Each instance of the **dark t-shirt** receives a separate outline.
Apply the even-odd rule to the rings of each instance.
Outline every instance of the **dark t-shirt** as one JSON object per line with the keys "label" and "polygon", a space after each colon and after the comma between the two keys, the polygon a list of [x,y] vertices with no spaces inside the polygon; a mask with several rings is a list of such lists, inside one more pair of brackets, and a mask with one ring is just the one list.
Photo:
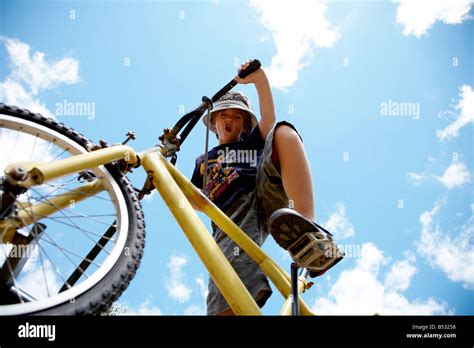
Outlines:
{"label": "dark t-shirt", "polygon": [[[265,143],[262,139],[258,124],[256,125],[248,136],[242,141],[219,145],[210,150],[208,154],[207,186],[204,194],[225,213],[227,209],[238,196],[244,193],[250,192],[255,189],[257,172],[263,150]],[[203,177],[205,169],[205,156],[201,155],[196,160],[196,164],[191,181],[194,185],[201,189],[203,188]]]}

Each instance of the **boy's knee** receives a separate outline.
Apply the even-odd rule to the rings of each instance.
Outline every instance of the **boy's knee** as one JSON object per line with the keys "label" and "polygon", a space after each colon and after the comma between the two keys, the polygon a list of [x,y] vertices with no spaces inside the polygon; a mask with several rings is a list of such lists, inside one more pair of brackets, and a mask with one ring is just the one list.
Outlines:
{"label": "boy's knee", "polygon": [[280,126],[274,130],[274,137],[275,141],[279,142],[281,141],[285,142],[289,142],[300,141],[300,138],[297,132],[291,127],[287,125],[282,125]]}
{"label": "boy's knee", "polygon": [[301,140],[297,132],[291,127],[287,125],[283,124],[274,130],[273,141],[272,147],[273,149],[271,158],[273,163],[278,171],[280,172],[280,152],[286,149],[292,149],[294,144],[301,141]]}

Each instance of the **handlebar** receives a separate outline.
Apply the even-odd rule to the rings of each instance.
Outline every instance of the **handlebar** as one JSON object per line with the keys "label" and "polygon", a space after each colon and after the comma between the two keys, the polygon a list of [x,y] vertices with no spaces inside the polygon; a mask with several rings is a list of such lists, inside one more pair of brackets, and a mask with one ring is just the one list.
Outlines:
{"label": "handlebar", "polygon": [[245,69],[240,71],[238,75],[240,78],[244,78],[256,71],[261,67],[261,64],[259,60],[257,59],[253,59],[255,60],[252,60],[248,67]]}
{"label": "handlebar", "polygon": [[[195,109],[181,117],[171,130],[167,129],[164,130],[165,133],[160,137],[160,139],[166,147],[165,141],[171,142],[178,152],[180,146],[184,141],[199,120],[206,111],[212,109],[214,103],[217,101],[234,87],[238,82],[234,79],[233,79],[223,87],[210,99],[207,97],[202,97],[202,103]],[[256,71],[261,67],[261,62],[257,59],[253,59],[246,69],[241,70],[238,74],[239,78],[244,78]],[[180,135],[177,134],[185,127]]]}
{"label": "handlebar", "polygon": [[[257,70],[261,67],[261,62],[257,59],[253,59],[249,65],[246,69],[240,71],[238,75],[241,79],[246,77]],[[237,85],[237,81],[233,78],[231,81],[220,90],[212,97],[212,101],[213,103],[220,99],[220,98],[228,92],[236,85]]]}

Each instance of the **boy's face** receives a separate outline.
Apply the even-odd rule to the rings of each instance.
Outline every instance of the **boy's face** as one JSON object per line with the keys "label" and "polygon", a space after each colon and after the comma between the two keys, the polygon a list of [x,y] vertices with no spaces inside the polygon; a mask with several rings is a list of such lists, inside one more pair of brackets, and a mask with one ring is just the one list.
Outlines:
{"label": "boy's face", "polygon": [[245,111],[238,109],[226,109],[214,113],[213,115],[212,122],[215,126],[217,133],[219,137],[219,144],[223,144],[238,141],[244,129],[244,125],[245,117],[249,117]]}

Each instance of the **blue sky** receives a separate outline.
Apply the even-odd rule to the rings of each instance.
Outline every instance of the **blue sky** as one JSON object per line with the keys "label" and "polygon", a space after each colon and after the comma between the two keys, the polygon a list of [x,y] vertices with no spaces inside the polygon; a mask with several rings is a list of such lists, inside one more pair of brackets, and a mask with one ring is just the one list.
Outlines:
{"label": "blue sky", "polygon": [[[0,101],[24,107],[56,117],[96,141],[120,142],[131,128],[139,137],[132,145],[137,151],[155,145],[164,127],[171,127],[182,114],[198,105],[203,95],[211,96],[235,75],[237,65],[250,58],[260,58],[269,76],[279,119],[291,121],[301,133],[313,173],[317,221],[332,229],[339,244],[358,247],[362,255],[346,259],[320,279],[304,297],[317,314],[474,314],[473,139],[473,13],[470,1],[431,2],[402,0],[398,3],[386,1],[305,2],[275,3],[270,6],[264,1],[96,1],[2,1],[0,5]],[[147,243],[142,264],[133,282],[118,301],[135,313],[204,314],[207,273],[157,193],[143,201],[147,223]],[[190,179],[196,157],[204,151],[204,126],[199,124],[184,145],[178,157],[178,168]],[[95,115],[76,117],[57,116],[56,105],[65,101],[94,103]],[[263,248],[288,270],[289,258],[269,238]],[[277,314],[283,299],[276,291],[263,310],[267,314]],[[248,94],[258,111],[255,88],[249,85],[237,87]],[[8,41],[15,47],[26,45],[30,48],[21,60],[16,49],[7,50]],[[136,186],[141,186],[144,176],[140,171],[130,175]]]}

